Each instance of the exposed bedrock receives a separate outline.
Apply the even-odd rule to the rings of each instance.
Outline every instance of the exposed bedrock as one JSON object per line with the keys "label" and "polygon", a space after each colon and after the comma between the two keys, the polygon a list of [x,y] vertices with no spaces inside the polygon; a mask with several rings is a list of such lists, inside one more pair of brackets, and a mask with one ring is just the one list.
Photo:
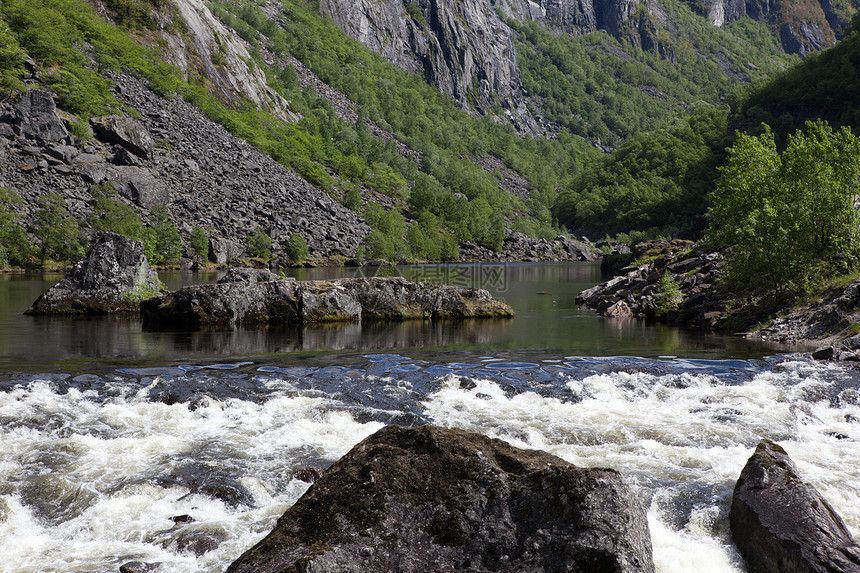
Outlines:
{"label": "exposed bedrock", "polygon": [[86,315],[137,311],[139,299],[159,293],[162,286],[155,272],[151,269],[144,253],[144,244],[113,233],[105,233],[99,237],[85,257],[75,265],[61,281],[38,298],[25,313],[35,315]]}
{"label": "exposed bedrock", "polygon": [[362,320],[386,320],[511,317],[513,313],[509,306],[492,298],[487,290],[411,282],[399,277],[304,281],[289,278],[281,279],[269,272],[262,273],[247,269],[235,269],[216,284],[191,286],[142,302],[141,309],[145,328],[175,327],[194,328],[210,325],[302,324]]}

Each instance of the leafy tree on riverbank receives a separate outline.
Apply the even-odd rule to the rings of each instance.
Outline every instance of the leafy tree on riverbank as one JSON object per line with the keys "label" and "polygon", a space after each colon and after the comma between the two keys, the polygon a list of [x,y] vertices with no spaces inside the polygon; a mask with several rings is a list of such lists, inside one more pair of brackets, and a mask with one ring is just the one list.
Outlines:
{"label": "leafy tree on riverbank", "polygon": [[42,265],[49,258],[59,262],[66,262],[76,260],[84,254],[84,246],[78,221],[69,215],[63,198],[55,193],[47,193],[40,198],[38,202],[39,207],[34,217],[30,230],[40,243],[39,258]]}
{"label": "leafy tree on riverbank", "polygon": [[15,191],[4,187],[0,187],[0,247],[5,261],[0,262],[0,267],[11,265],[23,266],[27,262],[31,249],[30,242],[23,227],[19,223],[20,218],[16,209],[21,203],[21,199]]}
{"label": "leafy tree on riverbank", "polygon": [[709,212],[713,240],[726,247],[727,277],[739,288],[746,291],[760,290],[784,297],[806,292],[824,277],[857,269],[860,262],[860,220],[856,207],[860,193],[860,141],[846,127],[834,132],[825,121],[807,122],[805,132],[799,130],[789,137],[785,151],[779,154],[772,130],[766,127],[761,136],[741,134],[731,150],[727,164],[720,169],[722,176],[712,197],[712,206]]}

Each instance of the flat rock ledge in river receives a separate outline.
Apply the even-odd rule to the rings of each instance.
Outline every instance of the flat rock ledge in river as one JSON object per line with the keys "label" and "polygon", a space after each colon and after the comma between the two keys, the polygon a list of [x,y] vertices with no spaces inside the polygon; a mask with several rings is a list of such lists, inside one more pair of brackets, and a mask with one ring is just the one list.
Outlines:
{"label": "flat rock ledge in river", "polygon": [[581,469],[545,452],[518,449],[500,440],[465,431],[429,426],[407,429],[390,425],[364,440],[331,467],[278,521],[275,530],[231,565],[227,573],[322,572],[366,573],[381,572],[415,573],[460,571],[483,572],[654,572],[652,551],[645,510],[620,475],[612,469]]}
{"label": "flat rock ledge in river", "polygon": [[137,312],[140,299],[150,297],[162,291],[162,284],[150,266],[144,253],[144,246],[142,242],[129,239],[115,233],[104,233],[95,242],[86,256],[77,263],[62,280],[39,297],[25,313],[33,315],[93,315],[126,312]]}
{"label": "flat rock ledge in river", "polygon": [[301,324],[362,320],[446,319],[512,317],[514,313],[509,306],[493,298],[486,290],[408,281],[402,278],[365,278],[305,281],[279,277],[272,272],[249,269],[234,269],[215,284],[191,286],[141,302],[141,312],[145,328],[181,327],[196,328],[212,325],[232,325]]}
{"label": "flat rock ledge in river", "polygon": [[838,514],[813,486],[802,481],[793,462],[782,448],[766,439],[760,443],[742,471],[735,488],[730,513],[730,523],[733,538],[750,571],[760,573],[860,573],[860,550]]}

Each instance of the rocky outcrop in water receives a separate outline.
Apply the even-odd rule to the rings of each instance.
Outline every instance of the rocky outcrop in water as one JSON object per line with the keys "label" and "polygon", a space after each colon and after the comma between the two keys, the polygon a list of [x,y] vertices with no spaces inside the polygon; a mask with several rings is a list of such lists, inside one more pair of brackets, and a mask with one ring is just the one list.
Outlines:
{"label": "rocky outcrop in water", "polygon": [[802,480],[793,462],[780,446],[766,440],[760,443],[742,471],[735,488],[730,513],[730,522],[733,539],[751,571],[762,573],[860,573],[860,547],[853,540],[842,520],[831,506],[814,487]]}
{"label": "rocky outcrop in water", "polygon": [[33,315],[77,315],[102,314],[137,311],[140,299],[156,295],[162,290],[162,285],[156,274],[150,267],[144,253],[143,242],[134,241],[113,233],[105,233],[99,237],[85,257],[56,285],[40,296],[25,313]]}
{"label": "rocky outcrop in water", "polygon": [[335,464],[278,521],[274,531],[230,566],[228,573],[308,572],[315,571],[361,572],[376,571],[422,572],[431,571],[516,572],[588,571],[592,573],[654,572],[647,519],[639,501],[614,469],[581,469],[545,452],[517,449],[502,441],[464,431],[428,426],[408,429],[390,425],[361,442]]}
{"label": "rocky outcrop in water", "polygon": [[669,323],[708,329],[718,329],[725,318],[727,305],[731,295],[719,282],[721,274],[722,258],[720,254],[701,249],[689,241],[674,240],[639,243],[630,256],[633,260],[643,261],[640,265],[623,267],[614,278],[582,292],[577,297],[577,303],[592,309],[605,316],[618,318],[629,317],[663,320]]}
{"label": "rocky outcrop in water", "polygon": [[192,286],[142,302],[141,309],[145,328],[174,327],[198,328],[209,325],[303,324],[365,320],[444,319],[511,317],[514,313],[507,305],[492,298],[486,290],[411,282],[401,278],[344,279],[328,281],[297,281],[291,278],[280,279],[271,273],[243,269],[232,271],[216,284]]}

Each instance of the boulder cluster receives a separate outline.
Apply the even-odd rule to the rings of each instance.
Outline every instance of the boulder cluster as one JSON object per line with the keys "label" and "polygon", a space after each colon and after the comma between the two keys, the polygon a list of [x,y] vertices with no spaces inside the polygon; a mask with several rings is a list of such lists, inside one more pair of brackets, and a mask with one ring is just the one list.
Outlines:
{"label": "boulder cluster", "polygon": [[[463,571],[544,573],[570,571],[627,573],[655,571],[648,524],[641,502],[619,474],[612,469],[576,467],[546,452],[518,449],[502,441],[469,432],[429,425],[408,429],[391,424],[363,441],[321,475],[314,475],[312,487],[278,521],[272,532],[229,566],[228,573],[296,571],[383,572]],[[835,572],[854,573],[860,572],[860,550],[836,512],[814,487],[802,480],[790,458],[779,445],[762,440],[740,474],[734,492],[730,513],[731,535],[750,570],[765,573]]]}
{"label": "boulder cluster", "polygon": [[543,239],[529,236],[519,232],[513,231],[506,236],[501,250],[497,252],[470,241],[461,243],[460,248],[461,259],[465,261],[497,262],[512,261],[537,262],[568,261],[595,261],[600,259],[603,253],[597,249],[585,238],[579,240],[563,236],[559,236],[554,239]]}
{"label": "boulder cluster", "polygon": [[631,256],[638,264],[622,268],[614,278],[581,292],[577,298],[577,303],[595,310],[601,315],[615,318],[634,317],[665,321],[669,323],[708,329],[718,329],[725,316],[729,293],[717,283],[721,274],[722,258],[720,254],[702,249],[690,241],[673,240],[642,243],[637,246]]}
{"label": "boulder cluster", "polygon": [[196,328],[215,325],[292,325],[316,323],[365,320],[445,319],[513,317],[513,312],[509,306],[494,299],[485,289],[465,288],[408,281],[400,277],[302,281],[279,277],[274,273],[249,269],[233,269],[215,284],[190,286],[142,302],[140,306],[145,328]]}

